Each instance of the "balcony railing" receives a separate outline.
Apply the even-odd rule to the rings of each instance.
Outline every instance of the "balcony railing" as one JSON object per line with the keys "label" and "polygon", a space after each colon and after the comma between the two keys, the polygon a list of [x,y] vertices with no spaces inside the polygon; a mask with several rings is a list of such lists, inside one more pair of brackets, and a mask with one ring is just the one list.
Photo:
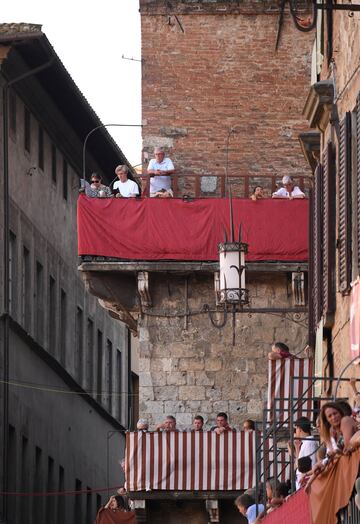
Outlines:
{"label": "balcony railing", "polygon": [[[171,175],[174,197],[180,198],[186,196],[193,198],[224,198],[227,194],[225,174],[217,175],[205,175],[177,173]],[[282,186],[281,177],[274,175],[240,175],[229,174],[228,179],[231,185],[233,196],[237,198],[249,198],[256,186],[262,186],[264,189],[265,197],[270,198],[273,192]],[[311,176],[307,175],[303,175],[298,177],[294,177],[294,182],[306,193],[310,183]],[[140,176],[142,183],[142,192],[143,196],[149,196],[149,175],[145,174]]]}

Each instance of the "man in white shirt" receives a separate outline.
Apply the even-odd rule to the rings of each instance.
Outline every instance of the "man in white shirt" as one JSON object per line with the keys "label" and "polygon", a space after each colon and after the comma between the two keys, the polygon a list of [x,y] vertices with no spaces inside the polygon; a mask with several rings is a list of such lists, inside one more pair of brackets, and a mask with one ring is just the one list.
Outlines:
{"label": "man in white shirt", "polygon": [[129,168],[125,165],[120,165],[115,168],[115,173],[118,177],[120,179],[113,184],[113,190],[117,190],[119,191],[116,195],[116,197],[126,197],[124,198],[132,197],[136,197],[139,193],[139,187],[135,181],[128,178]]}
{"label": "man in white shirt", "polygon": [[305,195],[298,186],[295,186],[292,177],[287,175],[282,178],[282,183],[284,187],[280,189],[272,194],[272,198],[276,198],[299,199],[305,198]]}
{"label": "man in white shirt", "polygon": [[175,172],[174,166],[170,158],[165,157],[164,151],[162,147],[156,147],[154,150],[154,154],[155,158],[150,160],[147,171],[148,175],[150,175],[150,197],[161,196],[161,193],[164,193],[164,196],[172,196],[171,185],[171,176],[168,176]]}
{"label": "man in white shirt", "polygon": [[[294,434],[295,439],[294,442],[294,457],[297,464],[297,460],[302,457],[309,456],[311,459],[312,467],[316,464],[316,453],[318,446],[318,442],[312,437],[311,432],[311,424],[310,420],[306,417],[300,417],[294,424],[295,429]],[[300,482],[302,475],[297,468],[296,473],[296,489],[300,489]],[[288,452],[292,453],[291,448]]]}

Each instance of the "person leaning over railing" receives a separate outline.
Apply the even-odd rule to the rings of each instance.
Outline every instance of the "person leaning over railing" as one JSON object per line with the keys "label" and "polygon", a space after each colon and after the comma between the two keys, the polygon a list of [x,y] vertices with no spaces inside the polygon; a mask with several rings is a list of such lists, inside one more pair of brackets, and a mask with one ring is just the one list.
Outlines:
{"label": "person leaning over railing", "polygon": [[173,415],[168,415],[163,422],[157,425],[156,427],[156,431],[178,431],[176,427],[176,419]]}
{"label": "person leaning over railing", "polygon": [[115,170],[115,174],[117,175],[118,179],[113,185],[113,192],[117,198],[121,197],[126,198],[132,198],[138,196],[140,192],[138,184],[133,180],[129,179],[129,170],[128,166],[124,165],[118,165]]}
{"label": "person leaning over railing", "polygon": [[150,177],[150,197],[155,197],[166,198],[173,197],[173,193],[171,187],[171,176],[169,176],[175,172],[174,166],[170,158],[166,157],[163,147],[156,147],[154,150],[154,154],[155,158],[150,160],[147,170],[147,173]]}
{"label": "person leaning over railing", "polygon": [[261,186],[256,186],[253,191],[253,192],[250,197],[251,200],[255,201],[263,199],[264,197],[263,187]]}
{"label": "person leaning over railing", "polygon": [[87,182],[87,187],[85,188],[85,192],[87,196],[94,198],[107,198],[112,196],[110,188],[102,183],[102,177],[96,173],[92,173],[91,177],[90,186]]}
{"label": "person leaning over railing", "polygon": [[226,431],[231,431],[232,429],[229,424],[228,422],[228,418],[227,414],[223,412],[219,412],[217,415],[216,420],[216,426],[211,427],[211,431],[213,431],[218,434],[220,434]]}
{"label": "person leaning over railing", "polygon": [[281,188],[272,194],[272,198],[277,199],[301,199],[305,198],[305,195],[298,186],[295,186],[292,177],[287,175],[282,178],[283,189]]}

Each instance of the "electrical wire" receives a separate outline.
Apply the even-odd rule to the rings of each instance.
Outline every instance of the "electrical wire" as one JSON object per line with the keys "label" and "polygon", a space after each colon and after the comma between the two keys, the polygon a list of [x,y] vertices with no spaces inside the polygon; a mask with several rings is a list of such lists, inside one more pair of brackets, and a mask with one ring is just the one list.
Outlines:
{"label": "electrical wire", "polygon": [[39,492],[0,492],[0,496],[8,496],[29,497],[36,497],[59,496],[77,495],[81,494],[96,493],[111,491],[116,491],[122,486],[118,486],[114,487],[110,487],[93,489],[87,489],[75,491]]}

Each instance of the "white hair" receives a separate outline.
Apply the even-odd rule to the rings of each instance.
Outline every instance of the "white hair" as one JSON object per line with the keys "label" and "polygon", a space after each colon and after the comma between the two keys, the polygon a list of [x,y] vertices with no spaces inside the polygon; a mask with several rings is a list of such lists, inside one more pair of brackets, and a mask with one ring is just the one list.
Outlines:
{"label": "white hair", "polygon": [[291,176],[287,175],[284,175],[282,179],[282,183],[283,185],[288,184],[292,184],[293,182],[293,178]]}

